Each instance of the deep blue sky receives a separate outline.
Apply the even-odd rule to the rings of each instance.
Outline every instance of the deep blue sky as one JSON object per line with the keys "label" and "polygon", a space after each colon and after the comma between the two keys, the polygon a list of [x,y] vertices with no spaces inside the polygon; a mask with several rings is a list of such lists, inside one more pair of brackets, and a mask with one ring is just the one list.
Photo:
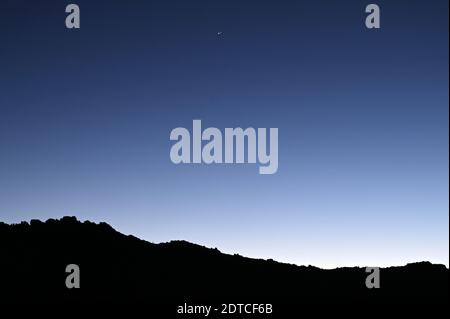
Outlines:
{"label": "deep blue sky", "polygon": [[[93,1],[74,0],[81,8],[81,30],[67,30],[64,26],[66,1],[0,1],[0,220],[8,222],[76,215],[80,220],[106,221],[118,230],[155,242],[183,239],[232,253],[326,267],[349,265],[396,265],[423,260],[448,264],[449,161],[448,118],[448,1],[372,1],[381,7],[381,30],[367,30],[364,25],[366,1]],[[169,159],[171,129],[180,126],[190,128],[194,119],[201,119],[205,127],[279,127],[279,171],[273,175],[258,175],[258,165],[175,165]]]}

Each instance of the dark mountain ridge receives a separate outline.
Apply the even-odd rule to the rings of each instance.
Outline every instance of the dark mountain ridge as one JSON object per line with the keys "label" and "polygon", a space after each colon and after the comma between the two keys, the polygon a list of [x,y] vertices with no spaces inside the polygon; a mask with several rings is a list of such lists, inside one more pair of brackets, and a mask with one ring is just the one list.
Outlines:
{"label": "dark mountain ridge", "polygon": [[[167,243],[153,244],[129,235],[121,234],[105,223],[80,222],[74,217],[65,217],[59,220],[50,219],[45,222],[34,220],[10,225],[0,222],[0,272],[1,276],[0,297],[4,299],[55,299],[64,300],[81,299],[85,300],[98,299],[183,300],[205,300],[216,301],[251,299],[256,302],[319,300],[447,300],[449,296],[449,271],[445,266],[422,262],[399,267],[381,268],[380,273],[380,289],[368,289],[365,284],[367,274],[364,268],[354,267],[325,270],[315,267],[280,263],[272,260],[253,259],[240,256],[223,254],[218,250],[201,246],[184,241],[172,241]],[[64,285],[67,275],[65,271],[67,264],[77,264],[80,268],[80,289],[69,289]]]}

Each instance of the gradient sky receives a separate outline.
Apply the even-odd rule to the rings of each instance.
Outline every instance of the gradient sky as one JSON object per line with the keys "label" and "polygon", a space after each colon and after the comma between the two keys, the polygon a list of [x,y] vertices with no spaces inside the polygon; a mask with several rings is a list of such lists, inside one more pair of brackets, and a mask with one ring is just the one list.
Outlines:
{"label": "gradient sky", "polygon": [[[373,1],[381,7],[381,30],[367,30],[364,24],[366,1],[185,1],[98,1],[74,0],[81,8],[81,30],[65,29],[65,1],[0,1],[0,220],[8,222],[76,215],[80,220],[105,221],[120,231],[154,242],[183,239],[230,253],[324,267],[363,265],[377,266],[396,265],[425,260],[449,265],[449,190],[448,1]],[[279,127],[279,171],[273,175],[258,175],[258,164],[174,165],[170,160],[170,131],[177,126],[191,128],[193,119],[201,119],[204,127]]]}

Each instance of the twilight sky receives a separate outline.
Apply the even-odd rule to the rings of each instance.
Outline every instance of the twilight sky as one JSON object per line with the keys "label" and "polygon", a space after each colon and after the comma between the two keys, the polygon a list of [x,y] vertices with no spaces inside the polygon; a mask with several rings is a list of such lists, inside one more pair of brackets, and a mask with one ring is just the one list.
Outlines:
{"label": "twilight sky", "polygon": [[[8,222],[76,215],[80,220],[105,221],[120,231],[154,242],[183,239],[230,253],[322,267],[363,265],[384,266],[424,260],[449,265],[449,188],[448,1],[372,1],[381,7],[381,30],[367,30],[364,25],[366,1],[225,1],[205,0],[123,1],[24,1],[2,0],[0,7],[0,221]],[[275,175],[258,175],[258,164],[174,165],[170,160],[170,130],[179,126],[192,129],[192,119],[201,119],[203,127],[277,127],[279,131],[279,169]],[[65,29],[65,5],[76,2],[81,8],[81,30]]]}

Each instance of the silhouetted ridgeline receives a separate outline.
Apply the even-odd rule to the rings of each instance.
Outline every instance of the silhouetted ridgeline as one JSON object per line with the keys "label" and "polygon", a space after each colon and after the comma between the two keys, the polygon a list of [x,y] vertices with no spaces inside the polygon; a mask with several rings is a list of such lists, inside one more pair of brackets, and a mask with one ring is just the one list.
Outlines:
{"label": "silhouetted ridgeline", "polygon": [[[236,300],[240,299],[271,302],[277,300],[370,299],[448,299],[449,270],[444,266],[422,262],[399,267],[383,268],[380,273],[381,289],[367,289],[365,285],[365,268],[343,268],[332,270],[324,270],[314,267],[299,266],[223,254],[216,249],[210,249],[183,241],[176,241],[160,244],[153,244],[134,237],[121,234],[105,223],[80,222],[74,217],[65,217],[60,220],[36,221],[11,225],[0,223],[0,271],[1,277],[0,298],[57,298],[61,299],[84,298],[131,298],[161,300]],[[81,289],[67,289],[65,285],[65,267],[69,264],[80,265]]]}

